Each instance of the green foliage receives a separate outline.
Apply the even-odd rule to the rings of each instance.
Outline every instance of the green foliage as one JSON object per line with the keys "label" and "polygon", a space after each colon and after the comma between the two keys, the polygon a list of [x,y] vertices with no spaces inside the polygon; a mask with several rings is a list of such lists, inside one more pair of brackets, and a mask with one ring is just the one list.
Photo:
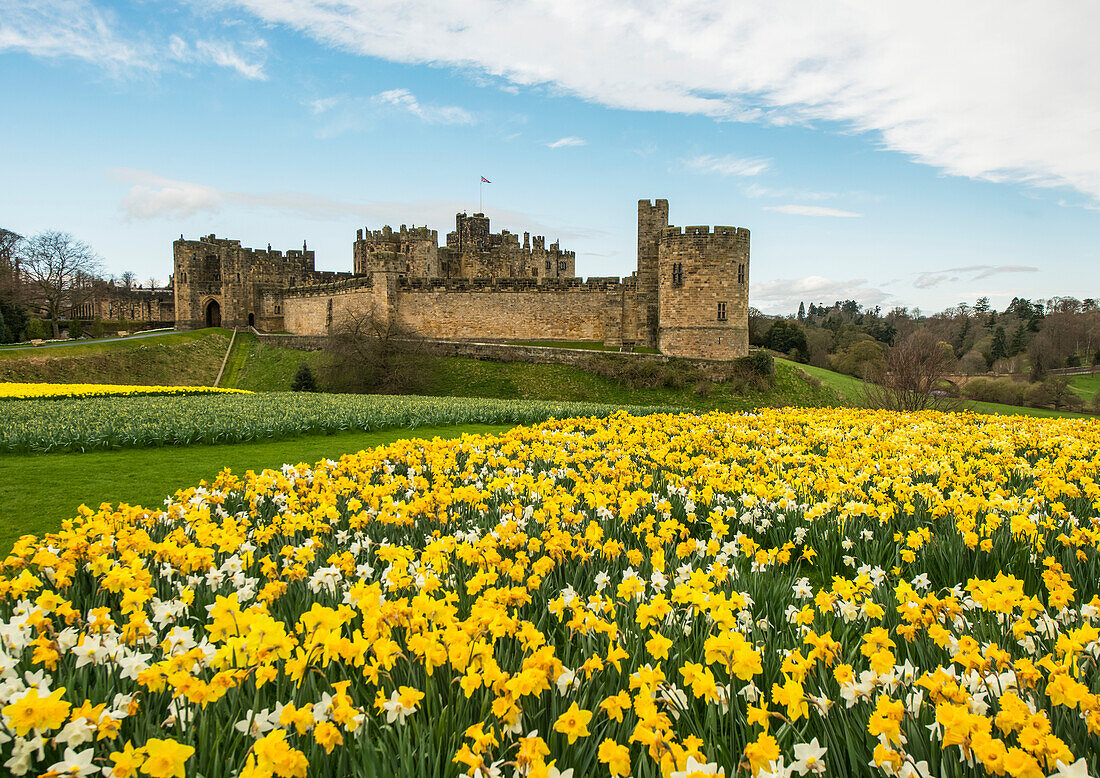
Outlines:
{"label": "green foliage", "polygon": [[24,332],[27,340],[44,339],[49,337],[49,327],[44,320],[37,318],[32,318],[27,323]]}
{"label": "green foliage", "polygon": [[775,360],[769,352],[762,350],[755,350],[747,356],[736,359],[738,364],[742,365],[753,373],[760,376],[770,376],[775,375]]}
{"label": "green foliage", "polygon": [[83,336],[84,328],[83,322],[75,319],[70,322],[68,327],[69,337],[75,339]]}
{"label": "green foliage", "polygon": [[767,334],[764,345],[768,348],[786,354],[797,351],[804,355],[807,350],[806,336],[803,328],[796,323],[783,319],[778,319],[773,324]]}
{"label": "green foliage", "polygon": [[4,301],[0,301],[0,315],[4,321],[3,333],[0,333],[0,342],[5,343],[18,342],[23,336],[27,319],[25,311],[17,305]]}
{"label": "green foliage", "polygon": [[297,392],[318,392],[319,390],[313,372],[308,363],[302,361],[291,383],[291,390]]}
{"label": "green foliage", "polygon": [[970,399],[985,402],[1001,403],[1009,405],[1024,405],[1027,396],[1028,386],[1025,382],[1017,381],[1010,378],[974,378],[966,383],[963,389],[964,396]]}
{"label": "green foliage", "polygon": [[1084,409],[1084,403],[1081,397],[1072,389],[1070,376],[1052,375],[1039,382],[1032,384],[1027,393],[1027,404],[1037,407],[1076,411]]}
{"label": "green foliage", "polygon": [[838,371],[861,379],[880,373],[885,368],[885,355],[882,347],[878,342],[871,340],[864,340],[853,343],[846,349],[838,354],[835,363]]}
{"label": "green foliage", "polygon": [[89,328],[89,334],[94,338],[100,338],[104,336],[105,330],[105,325],[103,321],[99,319],[96,319]]}
{"label": "green foliage", "polygon": [[994,334],[990,352],[990,357],[993,362],[1009,357],[1006,332],[1003,326],[998,326]]}

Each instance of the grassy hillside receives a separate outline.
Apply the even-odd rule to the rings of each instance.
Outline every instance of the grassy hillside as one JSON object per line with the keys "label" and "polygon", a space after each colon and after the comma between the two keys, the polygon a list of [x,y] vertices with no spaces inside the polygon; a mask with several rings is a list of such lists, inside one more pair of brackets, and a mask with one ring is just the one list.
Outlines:
{"label": "grassy hillside", "polygon": [[[833,389],[807,380],[793,367],[777,362],[777,373],[770,386],[755,388],[737,383],[671,386],[651,388],[634,388],[620,380],[592,373],[573,366],[519,363],[499,363],[466,358],[425,356],[418,359],[419,384],[414,388],[417,395],[572,401],[643,405],[672,405],[683,408],[737,410],[761,406],[797,405],[816,406],[842,404]],[[259,391],[285,391],[302,361],[311,365],[323,385],[327,357],[323,353],[273,347],[259,342],[250,334],[239,337],[221,386]]]}
{"label": "grassy hillside", "polygon": [[1071,386],[1088,402],[1092,400],[1100,390],[1100,372],[1088,375],[1080,375],[1072,377],[1071,382]]}
{"label": "grassy hillside", "polygon": [[20,350],[0,351],[0,381],[39,382],[199,385],[209,385],[213,383],[229,342],[230,331],[221,329],[205,329],[127,341],[79,344],[38,350]]}
{"label": "grassy hillside", "polygon": [[[859,405],[863,402],[863,381],[857,378],[818,367],[777,359],[776,364],[784,363],[793,369],[800,370],[821,381],[827,387],[834,391],[846,404]],[[969,400],[963,400],[960,408],[980,413],[998,415],[1023,415],[1039,417],[1081,417],[1086,415],[1041,408],[1035,408]],[[1088,379],[1093,379],[1093,393],[1100,384],[1100,376],[1079,376],[1078,379],[1087,379],[1079,383],[1075,379],[1074,384],[1082,395],[1091,398],[1087,393]]]}

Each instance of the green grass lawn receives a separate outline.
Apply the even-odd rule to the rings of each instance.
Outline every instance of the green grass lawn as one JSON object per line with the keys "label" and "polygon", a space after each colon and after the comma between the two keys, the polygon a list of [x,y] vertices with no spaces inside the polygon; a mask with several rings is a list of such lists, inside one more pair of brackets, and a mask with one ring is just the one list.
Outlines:
{"label": "green grass lawn", "polygon": [[265,442],[119,450],[87,453],[0,455],[0,549],[5,555],[22,534],[41,534],[59,529],[62,521],[74,517],[81,503],[97,508],[101,503],[125,503],[159,509],[165,497],[179,489],[198,484],[200,480],[211,481],[225,467],[237,472],[277,467],[285,463],[313,462],[407,438],[458,437],[466,433],[493,433],[509,429],[512,425],[463,424],[449,426],[304,436]]}
{"label": "green grass lawn", "polygon": [[1100,390],[1100,373],[1094,373],[1089,375],[1083,375],[1073,376],[1071,380],[1071,385],[1088,403],[1092,400]]}

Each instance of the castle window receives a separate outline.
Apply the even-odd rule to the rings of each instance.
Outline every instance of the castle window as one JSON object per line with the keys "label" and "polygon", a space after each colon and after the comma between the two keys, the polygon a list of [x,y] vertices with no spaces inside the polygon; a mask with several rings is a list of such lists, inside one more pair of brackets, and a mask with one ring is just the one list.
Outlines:
{"label": "castle window", "polygon": [[672,285],[678,287],[683,285],[683,268],[682,263],[673,263],[672,268]]}
{"label": "castle window", "polygon": [[565,271],[567,267],[567,265],[565,261],[559,261],[558,264],[558,270],[561,271]]}
{"label": "castle window", "polygon": [[549,271],[552,269],[552,265],[550,261],[548,259],[546,262],[546,270]]}
{"label": "castle window", "polygon": [[717,321],[727,321],[726,310],[726,302],[718,302],[717,307]]}
{"label": "castle window", "polygon": [[738,269],[738,284],[745,284],[745,268],[744,264],[739,264]]}

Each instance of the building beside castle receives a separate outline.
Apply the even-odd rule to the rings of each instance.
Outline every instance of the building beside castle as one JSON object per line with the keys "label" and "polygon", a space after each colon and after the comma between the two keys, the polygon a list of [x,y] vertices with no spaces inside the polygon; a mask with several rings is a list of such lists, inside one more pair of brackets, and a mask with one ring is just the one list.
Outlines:
{"label": "building beside castle", "polygon": [[349,315],[369,315],[411,333],[431,338],[490,341],[590,341],[612,346],[647,346],[673,356],[726,359],[748,354],[749,231],[740,227],[669,227],[667,200],[638,201],[637,271],[628,278],[576,278],[575,252],[562,250],[557,242],[547,245],[544,237],[491,231],[486,215],[458,213],[455,228],[440,246],[437,231],[422,227],[357,231],[351,273],[315,271],[315,255],[307,246],[286,252],[246,248],[238,241],[210,236],[173,243],[176,329],[211,326],[246,327],[308,335],[325,335]]}

